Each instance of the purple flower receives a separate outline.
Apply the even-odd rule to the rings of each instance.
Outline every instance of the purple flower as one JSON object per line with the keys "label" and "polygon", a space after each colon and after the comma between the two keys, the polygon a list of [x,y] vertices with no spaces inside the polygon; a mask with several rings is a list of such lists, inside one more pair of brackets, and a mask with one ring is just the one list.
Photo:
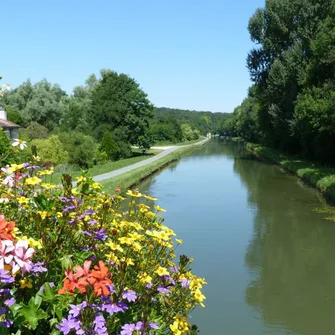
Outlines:
{"label": "purple flower", "polygon": [[4,304],[9,307],[13,305],[16,301],[15,298],[11,297],[13,298],[4,301]]}
{"label": "purple flower", "polygon": [[166,276],[161,277],[165,280],[169,280],[172,285],[175,285],[176,283],[174,279],[170,276],[164,275]]}
{"label": "purple flower", "polygon": [[162,287],[158,287],[157,290],[159,292],[167,295],[171,293],[171,291],[167,288]]}
{"label": "purple flower", "polygon": [[12,283],[16,280],[7,272],[9,271],[3,270],[5,269],[0,269],[0,282],[4,284]]}
{"label": "purple flower", "polygon": [[104,229],[102,229],[97,231],[96,230],[96,234],[95,238],[96,240],[100,240],[103,241],[107,239],[108,235],[106,234]]}
{"label": "purple flower", "polygon": [[173,266],[175,267],[170,267],[169,271],[170,269],[170,272],[178,272],[179,270],[178,266]]}
{"label": "purple flower", "polygon": [[146,288],[149,289],[151,289],[153,285],[152,283],[148,283],[147,285],[146,283]]}
{"label": "purple flower", "polygon": [[75,206],[71,205],[69,206],[68,206],[62,209],[64,210],[61,211],[66,212],[67,212],[76,208]]}
{"label": "purple flower", "polygon": [[72,317],[77,317],[83,309],[85,309],[87,306],[88,305],[86,301],[84,301],[84,302],[78,305],[76,305],[70,304],[71,310],[69,312],[70,315],[72,315]]}
{"label": "purple flower", "polygon": [[101,310],[105,311],[111,315],[115,313],[122,312],[124,312],[127,308],[127,306],[125,305],[120,304],[118,305],[114,303],[109,303],[111,304],[104,304],[101,306]]}
{"label": "purple flower", "polygon": [[190,280],[184,279],[178,281],[180,282],[182,287],[188,287],[190,283]]}
{"label": "purple flower", "polygon": [[120,334],[123,335],[131,335],[136,329],[136,328],[135,324],[125,324],[122,328],[122,330]]}
{"label": "purple flower", "polygon": [[[55,286],[56,285],[52,282],[50,282],[48,283],[51,288]],[[40,287],[40,291],[43,291],[44,289],[44,285],[43,285]]]}
{"label": "purple flower", "polygon": [[0,322],[0,329],[1,327],[10,328],[12,326],[13,322],[9,320],[7,320],[3,322]]}
{"label": "purple flower", "polygon": [[67,319],[63,318],[60,324],[56,326],[58,330],[64,334],[65,335],[69,334],[72,329],[74,329],[75,330],[77,334],[84,334],[84,332],[81,328],[81,323],[70,315],[69,315]]}
{"label": "purple flower", "polygon": [[137,298],[137,296],[135,292],[131,290],[125,290],[122,296],[123,299],[127,299],[130,302],[134,302]]}
{"label": "purple flower", "polygon": [[153,329],[158,329],[159,327],[156,323],[150,322],[149,323],[150,327]]}
{"label": "purple flower", "polygon": [[142,321],[138,321],[135,326],[135,330],[141,330],[145,328],[144,323]]}
{"label": "purple flower", "polygon": [[45,266],[45,263],[43,262],[38,262],[34,264],[33,265],[31,271],[32,272],[35,274],[45,272],[47,272],[47,268],[43,267]]}
{"label": "purple flower", "polygon": [[7,308],[5,307],[0,307],[0,315],[3,315],[7,313]]}
{"label": "purple flower", "polygon": [[108,335],[107,329],[105,324],[105,320],[103,316],[101,315],[96,315],[95,319],[93,323],[95,332],[98,335]]}

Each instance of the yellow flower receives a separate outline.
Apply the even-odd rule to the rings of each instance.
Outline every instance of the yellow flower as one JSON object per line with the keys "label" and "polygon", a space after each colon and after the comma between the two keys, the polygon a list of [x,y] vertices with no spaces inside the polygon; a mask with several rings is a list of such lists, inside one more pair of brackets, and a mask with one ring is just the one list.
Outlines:
{"label": "yellow flower", "polygon": [[183,240],[181,239],[176,239],[176,241],[178,244],[182,244],[183,242]]}
{"label": "yellow flower", "polygon": [[27,185],[31,185],[33,186],[40,183],[41,181],[41,179],[35,176],[33,177],[27,178],[25,182],[26,182]]}
{"label": "yellow flower", "polygon": [[102,189],[101,185],[98,183],[94,183],[91,185],[93,189],[98,190]]}
{"label": "yellow flower", "polygon": [[51,183],[45,183],[41,184],[41,187],[48,190],[54,188],[58,187],[57,186]]}
{"label": "yellow flower", "polygon": [[18,203],[22,205],[25,204],[29,204],[29,199],[25,197],[21,196],[18,196],[17,199]]}
{"label": "yellow flower", "polygon": [[20,280],[20,287],[23,288],[32,288],[32,283],[29,279],[23,278],[25,279]]}
{"label": "yellow flower", "polygon": [[37,213],[40,215],[42,220],[45,220],[48,215],[48,212],[46,211],[38,211]]}
{"label": "yellow flower", "polygon": [[143,195],[144,197],[145,198],[150,201],[155,201],[159,199],[145,195]]}
{"label": "yellow flower", "polygon": [[87,178],[84,176],[78,176],[80,177],[76,177],[76,179],[78,183],[82,182],[86,182]]}
{"label": "yellow flower", "polygon": [[140,192],[131,190],[129,190],[125,193],[128,195],[134,197],[142,197],[142,194]]}
{"label": "yellow flower", "polygon": [[109,247],[114,251],[117,250],[121,252],[123,252],[123,248],[119,245],[111,241],[109,243],[108,241],[105,245]]}
{"label": "yellow flower", "polygon": [[14,172],[18,171],[23,168],[24,164],[18,164],[20,165],[14,164],[13,164],[9,167],[8,171],[10,172]]}
{"label": "yellow flower", "polygon": [[159,206],[154,206],[154,207],[157,211],[158,212],[165,212],[167,211]]}
{"label": "yellow flower", "polygon": [[141,283],[146,284],[148,284],[152,282],[152,278],[149,274],[148,276],[147,273],[142,273],[144,274],[139,274],[138,276],[141,282]]}
{"label": "yellow flower", "polygon": [[159,266],[155,271],[155,273],[159,275],[160,276],[165,276],[163,275],[169,276],[169,273],[166,268]]}
{"label": "yellow flower", "polygon": [[53,167],[51,167],[48,171],[47,169],[45,170],[40,171],[39,170],[38,175],[51,175],[54,171]]}

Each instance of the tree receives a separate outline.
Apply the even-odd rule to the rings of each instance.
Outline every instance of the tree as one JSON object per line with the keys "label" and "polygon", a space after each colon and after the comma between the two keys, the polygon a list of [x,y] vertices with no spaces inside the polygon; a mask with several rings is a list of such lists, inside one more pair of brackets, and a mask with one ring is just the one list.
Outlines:
{"label": "tree", "polygon": [[19,111],[23,119],[24,125],[28,125],[31,122],[37,122],[51,130],[58,126],[62,113],[62,99],[67,95],[57,84],[53,85],[44,79],[34,85],[28,80],[14,90],[8,93],[4,98],[5,107]]}
{"label": "tree", "polygon": [[[114,131],[116,128],[124,127],[126,137],[128,142],[132,144],[137,144],[139,137],[144,135],[148,129],[149,121],[154,115],[154,107],[148,99],[146,94],[135,80],[124,74],[119,74],[110,70],[102,70],[99,82],[94,88],[92,94],[92,107],[90,113],[90,121],[92,128],[102,127],[101,129]],[[100,130],[100,134],[94,135],[98,138],[102,134]]]}

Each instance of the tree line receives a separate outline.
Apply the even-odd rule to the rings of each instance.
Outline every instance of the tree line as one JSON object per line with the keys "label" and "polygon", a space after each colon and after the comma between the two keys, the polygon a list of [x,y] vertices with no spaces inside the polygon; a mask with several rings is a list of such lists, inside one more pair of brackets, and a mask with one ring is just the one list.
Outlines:
{"label": "tree line", "polygon": [[88,167],[95,163],[130,157],[133,155],[132,146],[137,146],[145,150],[150,148],[154,143],[167,142],[176,143],[184,141],[197,139],[209,131],[216,131],[219,118],[218,113],[187,111],[162,108],[156,108],[151,102],[136,80],[124,74],[109,70],[102,70],[99,79],[93,74],[89,76],[84,85],[75,87],[72,94],[68,94],[57,84],[52,84],[45,79],[34,84],[29,79],[15,89],[5,94],[0,103],[6,108],[9,120],[21,126],[20,137],[37,147],[39,155],[45,160],[57,164],[64,163],[81,167]]}
{"label": "tree line", "polygon": [[266,0],[265,7],[257,9],[249,21],[248,29],[252,40],[256,45],[249,53],[247,57],[247,64],[253,84],[249,89],[248,95],[241,105],[236,107],[232,115],[221,123],[220,130],[221,135],[240,136],[249,141],[257,142],[292,154],[301,154],[310,159],[317,160],[324,163],[335,163],[334,143],[335,139],[335,0]]}

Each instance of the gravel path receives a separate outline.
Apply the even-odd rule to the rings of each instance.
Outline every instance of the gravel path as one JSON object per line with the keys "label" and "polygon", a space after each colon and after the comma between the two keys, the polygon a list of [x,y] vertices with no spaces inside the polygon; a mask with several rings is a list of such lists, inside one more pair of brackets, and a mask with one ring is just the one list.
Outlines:
{"label": "gravel path", "polygon": [[201,145],[209,140],[207,138],[201,141],[200,141],[193,144],[181,146],[161,147],[152,147],[158,149],[163,149],[164,151],[160,153],[155,156],[139,162],[125,167],[120,169],[116,170],[110,172],[95,176],[93,178],[96,182],[100,182],[104,180],[112,178],[118,176],[122,174],[144,166],[156,161],[172,152],[184,147],[195,146]]}

